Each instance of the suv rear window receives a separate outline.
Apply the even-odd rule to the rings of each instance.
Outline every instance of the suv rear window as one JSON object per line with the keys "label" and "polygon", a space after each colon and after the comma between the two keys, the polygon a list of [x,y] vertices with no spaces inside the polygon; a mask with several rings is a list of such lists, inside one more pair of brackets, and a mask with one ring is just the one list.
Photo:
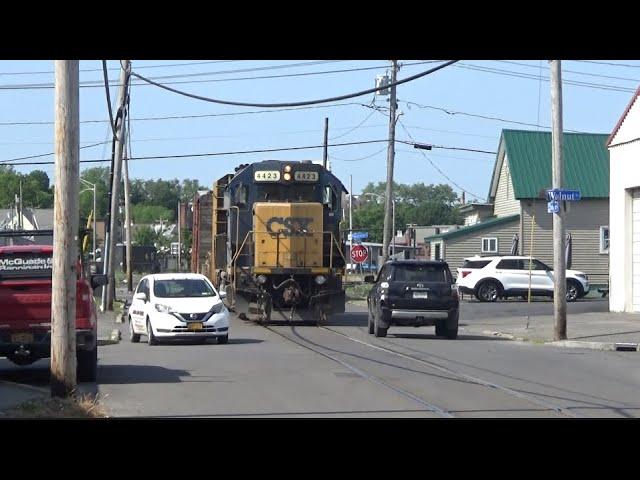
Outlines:
{"label": "suv rear window", "polygon": [[5,252],[0,255],[0,279],[15,278],[51,278],[52,272],[52,254],[39,252]]}
{"label": "suv rear window", "polygon": [[483,268],[491,262],[491,260],[465,260],[464,264],[463,264],[462,268],[466,268],[479,269]]}
{"label": "suv rear window", "polygon": [[446,282],[451,283],[451,275],[449,271],[446,267],[438,265],[395,265],[394,268],[393,281],[420,282]]}

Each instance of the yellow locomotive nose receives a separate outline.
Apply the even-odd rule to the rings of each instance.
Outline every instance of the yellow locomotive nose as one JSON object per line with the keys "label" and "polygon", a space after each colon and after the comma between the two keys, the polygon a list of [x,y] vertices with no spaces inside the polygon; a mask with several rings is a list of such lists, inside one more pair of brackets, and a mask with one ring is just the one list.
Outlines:
{"label": "yellow locomotive nose", "polygon": [[254,203],[255,260],[254,267],[279,267],[283,268],[322,267],[323,244],[322,211],[322,204],[318,203]]}

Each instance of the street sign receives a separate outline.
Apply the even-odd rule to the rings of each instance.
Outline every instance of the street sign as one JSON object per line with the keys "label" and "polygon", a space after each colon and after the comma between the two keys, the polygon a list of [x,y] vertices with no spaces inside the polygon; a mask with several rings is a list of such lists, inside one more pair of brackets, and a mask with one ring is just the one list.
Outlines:
{"label": "street sign", "polygon": [[581,200],[581,191],[577,190],[551,189],[546,191],[548,200],[551,201],[577,201]]}
{"label": "street sign", "polygon": [[351,238],[354,240],[358,240],[367,239],[368,237],[368,232],[353,232]]}
{"label": "street sign", "polygon": [[368,252],[367,248],[361,245],[356,245],[351,248],[350,256],[352,260],[356,263],[361,263],[365,262],[368,258]]}
{"label": "street sign", "polygon": [[560,209],[559,201],[553,200],[549,202],[548,203],[548,213],[555,213],[555,214],[559,213]]}

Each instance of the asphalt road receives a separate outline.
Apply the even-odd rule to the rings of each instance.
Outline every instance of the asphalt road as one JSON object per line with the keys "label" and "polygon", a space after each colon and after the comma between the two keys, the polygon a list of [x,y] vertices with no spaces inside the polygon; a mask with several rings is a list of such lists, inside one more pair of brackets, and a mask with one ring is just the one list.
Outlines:
{"label": "asphalt road", "polygon": [[[266,328],[233,318],[229,344],[172,344],[149,347],[146,343],[132,344],[124,337],[120,344],[101,347],[99,353],[99,384],[82,384],[81,390],[101,393],[103,405],[113,417],[386,417],[464,418],[469,417],[640,417],[640,379],[637,353],[563,349],[466,334],[462,326],[458,339],[453,341],[435,337],[433,327],[413,328],[392,327],[387,338],[377,339],[366,333],[366,315],[361,307],[350,307],[348,314],[332,316],[324,327],[281,324]],[[0,378],[43,386],[48,383],[48,361],[44,360],[28,367],[17,367],[0,358]],[[464,303],[460,323],[472,321],[474,315],[496,315],[505,305]],[[525,302],[514,303],[512,308],[524,308]],[[607,302],[591,302],[593,309]],[[544,310],[548,305],[535,306]]]}

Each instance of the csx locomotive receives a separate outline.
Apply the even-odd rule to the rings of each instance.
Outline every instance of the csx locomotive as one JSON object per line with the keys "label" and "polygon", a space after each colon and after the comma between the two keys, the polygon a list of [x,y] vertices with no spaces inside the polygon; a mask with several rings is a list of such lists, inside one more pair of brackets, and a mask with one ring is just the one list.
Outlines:
{"label": "csx locomotive", "polygon": [[[210,201],[212,216],[210,247],[206,255],[202,255],[203,244],[196,248],[196,271],[207,273],[218,286],[224,289],[240,315],[261,322],[297,319],[323,321],[328,313],[344,313],[345,297],[342,281],[345,266],[344,243],[339,227],[342,217],[342,201],[346,188],[329,170],[310,161],[287,161],[268,160],[238,167],[235,172],[219,179],[214,186]],[[203,267],[198,266],[197,257],[207,258]],[[196,207],[194,220],[197,224],[198,211]]]}

